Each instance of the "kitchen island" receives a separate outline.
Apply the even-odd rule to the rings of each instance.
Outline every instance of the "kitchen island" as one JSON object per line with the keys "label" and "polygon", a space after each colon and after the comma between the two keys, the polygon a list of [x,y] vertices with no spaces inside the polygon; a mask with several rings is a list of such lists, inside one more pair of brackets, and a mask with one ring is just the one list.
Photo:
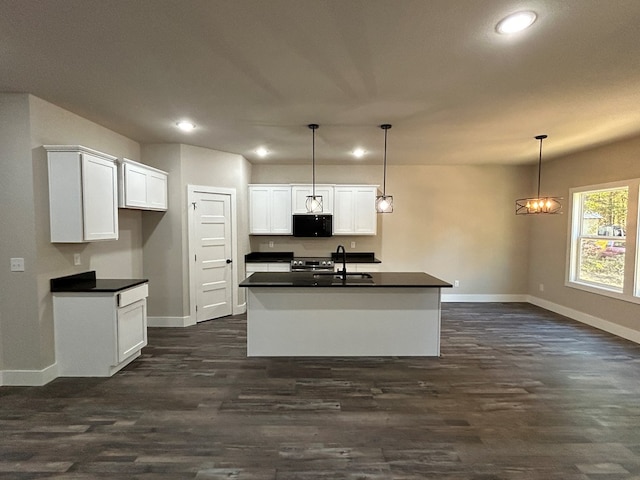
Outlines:
{"label": "kitchen island", "polygon": [[316,273],[310,272],[257,272],[238,285],[247,288],[247,356],[440,356],[440,293],[442,288],[448,288],[452,285],[423,272],[393,273],[389,272],[340,274],[329,272]]}

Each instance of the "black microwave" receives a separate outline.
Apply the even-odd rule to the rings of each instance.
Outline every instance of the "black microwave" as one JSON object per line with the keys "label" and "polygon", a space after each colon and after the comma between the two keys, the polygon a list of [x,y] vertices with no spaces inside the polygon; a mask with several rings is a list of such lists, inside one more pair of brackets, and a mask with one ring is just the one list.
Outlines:
{"label": "black microwave", "polygon": [[328,214],[293,214],[293,237],[332,237],[332,215]]}

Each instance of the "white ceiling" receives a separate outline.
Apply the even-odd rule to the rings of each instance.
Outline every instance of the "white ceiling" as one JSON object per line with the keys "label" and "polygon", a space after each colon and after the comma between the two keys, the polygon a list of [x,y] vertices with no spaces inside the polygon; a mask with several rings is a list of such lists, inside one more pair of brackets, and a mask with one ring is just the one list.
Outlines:
{"label": "white ceiling", "polygon": [[[0,0],[0,92],[29,92],[140,142],[179,142],[242,154],[253,163],[290,163],[311,162],[311,131],[305,125],[317,122],[316,157],[318,163],[381,163],[384,135],[378,125],[389,122],[388,164],[503,164],[536,163],[538,152],[537,134],[549,134],[543,149],[545,159],[640,134],[640,0],[71,0]],[[523,9],[536,10],[539,19],[529,30],[509,37],[495,34],[495,25],[504,15]],[[199,127],[188,135],[175,129],[175,121],[189,117]],[[369,152],[359,161],[348,153],[358,145]],[[272,152],[266,159],[259,159],[253,150],[262,145]]]}

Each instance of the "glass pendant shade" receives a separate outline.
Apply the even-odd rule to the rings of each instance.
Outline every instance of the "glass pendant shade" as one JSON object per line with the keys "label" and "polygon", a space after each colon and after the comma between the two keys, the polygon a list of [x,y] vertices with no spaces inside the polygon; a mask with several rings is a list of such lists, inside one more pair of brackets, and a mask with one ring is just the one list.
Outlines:
{"label": "glass pendant shade", "polygon": [[542,159],[542,142],[548,135],[539,135],[534,138],[540,141],[538,171],[538,182],[537,197],[517,199],[516,202],[515,211],[516,215],[549,214],[557,214],[561,213],[562,205],[561,203],[562,197],[550,197],[540,196],[541,165]]}
{"label": "glass pendant shade", "polygon": [[381,195],[376,197],[376,213],[393,213],[393,196],[387,195]]}
{"label": "glass pendant shade", "polygon": [[315,193],[315,130],[320,126],[317,124],[309,124],[308,128],[312,130],[312,194],[306,197],[305,206],[307,213],[323,213],[323,201],[322,196],[317,196]]}
{"label": "glass pendant shade", "polygon": [[383,171],[383,190],[382,194],[376,197],[375,207],[377,213],[393,213],[393,196],[386,194],[386,182],[387,160],[387,134],[388,130],[393,126],[389,124],[384,124],[379,127],[384,130],[384,148]]}

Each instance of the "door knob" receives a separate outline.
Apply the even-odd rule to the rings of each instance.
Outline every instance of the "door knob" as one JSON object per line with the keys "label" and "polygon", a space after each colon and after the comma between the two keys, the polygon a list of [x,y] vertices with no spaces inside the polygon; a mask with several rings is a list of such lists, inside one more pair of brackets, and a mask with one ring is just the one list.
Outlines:
{"label": "door knob", "polygon": [[226,262],[227,264],[231,264],[232,262],[232,260],[231,259],[227,259]]}

